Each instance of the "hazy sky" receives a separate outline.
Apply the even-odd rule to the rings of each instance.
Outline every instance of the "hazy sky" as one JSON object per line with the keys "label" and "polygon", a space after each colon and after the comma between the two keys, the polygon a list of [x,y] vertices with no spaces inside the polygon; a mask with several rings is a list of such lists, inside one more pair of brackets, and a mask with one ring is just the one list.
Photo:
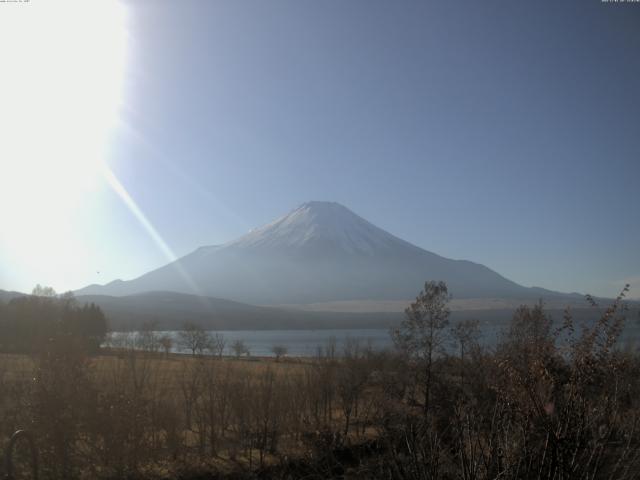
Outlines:
{"label": "hazy sky", "polygon": [[[640,4],[602,4],[600,0],[552,1],[216,1],[127,1],[113,20],[115,34],[105,30],[95,44],[106,50],[77,51],[69,59],[81,78],[102,68],[113,73],[110,35],[124,35],[124,60],[119,79],[102,83],[88,76],[86,85],[102,85],[86,95],[92,100],[121,80],[116,121],[101,152],[122,188],[120,196],[101,178],[59,208],[49,208],[49,193],[70,187],[52,177],[53,191],[26,187],[30,199],[4,206],[19,214],[27,200],[41,207],[2,226],[0,289],[28,290],[39,281],[61,290],[134,277],[167,262],[167,254],[184,255],[200,245],[223,243],[283,214],[308,200],[335,200],[397,236],[444,256],[477,261],[524,285],[613,296],[628,281],[640,282]],[[52,24],[44,45],[76,23],[92,26],[79,14]],[[79,104],[74,120],[61,124],[61,137],[77,138],[74,125],[85,125],[84,102]],[[22,56],[16,56],[16,91],[21,92]],[[78,30],[78,46],[94,32]],[[165,243],[162,248],[149,232],[151,225]],[[49,75],[33,76],[38,87]],[[57,219],[65,220],[64,232],[57,231]],[[0,156],[3,168],[15,161]],[[125,189],[130,197],[128,206],[121,198]],[[15,37],[13,53],[22,55]],[[75,164],[65,164],[68,171],[78,172]],[[40,228],[38,218],[50,219]],[[139,215],[130,213],[134,201]]]}

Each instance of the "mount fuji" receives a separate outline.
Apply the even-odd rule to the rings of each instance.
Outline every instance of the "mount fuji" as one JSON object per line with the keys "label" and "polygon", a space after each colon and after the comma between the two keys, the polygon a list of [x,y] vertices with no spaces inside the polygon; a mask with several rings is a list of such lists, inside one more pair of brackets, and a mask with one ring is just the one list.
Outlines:
{"label": "mount fuji", "polygon": [[483,265],[469,261],[448,259],[413,245],[377,227],[338,203],[330,202],[307,202],[288,214],[237,239],[222,245],[202,247],[176,261],[129,281],[117,280],[105,285],[92,285],[75,292],[79,295],[100,295],[123,296],[152,291],[169,291],[221,298],[261,305],[298,304],[359,300],[403,300],[414,298],[426,280],[445,280],[454,298],[515,298],[524,299],[562,297],[567,295],[539,288],[527,288],[509,280]]}

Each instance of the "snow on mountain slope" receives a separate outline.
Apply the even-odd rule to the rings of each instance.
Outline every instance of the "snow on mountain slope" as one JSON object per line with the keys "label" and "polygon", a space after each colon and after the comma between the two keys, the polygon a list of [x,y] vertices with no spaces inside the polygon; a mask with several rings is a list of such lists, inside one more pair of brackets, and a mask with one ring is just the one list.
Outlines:
{"label": "snow on mountain slope", "polygon": [[127,295],[156,290],[192,293],[256,304],[295,304],[366,299],[373,300],[394,300],[414,298],[426,280],[445,280],[455,298],[536,298],[563,294],[522,287],[482,265],[468,261],[447,259],[406,242],[375,226],[339,204],[331,202],[308,202],[275,221],[221,246],[202,247],[177,261],[129,281],[116,281],[104,286],[93,285],[81,290],[77,294]]}
{"label": "snow on mountain slope", "polygon": [[305,203],[290,213],[269,224],[254,230],[244,236],[225,245],[229,248],[255,248],[278,249],[312,247],[322,243],[331,244],[349,254],[360,254],[371,255],[400,246],[406,248],[409,244],[370,223],[352,212],[344,206],[334,202],[316,202]]}

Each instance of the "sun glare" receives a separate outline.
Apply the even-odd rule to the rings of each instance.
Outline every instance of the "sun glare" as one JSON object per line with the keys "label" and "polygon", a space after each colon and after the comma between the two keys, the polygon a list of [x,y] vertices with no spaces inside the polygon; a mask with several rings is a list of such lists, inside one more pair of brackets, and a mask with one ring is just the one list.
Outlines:
{"label": "sun glare", "polygon": [[125,12],[123,6],[115,0],[60,0],[53,2],[6,3],[0,16],[0,50],[2,54],[2,69],[0,95],[0,200],[3,207],[2,231],[0,246],[12,260],[43,274],[82,257],[82,239],[74,239],[73,216],[96,186],[104,164],[108,138],[116,123],[122,95],[126,48]]}

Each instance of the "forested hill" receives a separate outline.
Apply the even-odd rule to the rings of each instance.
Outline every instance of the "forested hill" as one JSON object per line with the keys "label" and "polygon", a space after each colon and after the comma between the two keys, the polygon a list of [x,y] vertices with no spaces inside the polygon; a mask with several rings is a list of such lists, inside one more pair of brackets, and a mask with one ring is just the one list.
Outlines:
{"label": "forested hill", "polygon": [[97,295],[84,295],[77,297],[79,302],[99,305],[108,317],[112,330],[135,330],[146,324],[153,323],[158,330],[176,330],[181,329],[185,321],[194,322],[209,330],[295,329],[344,328],[387,328],[403,318],[402,312],[349,313],[345,312],[314,312],[291,309],[258,306],[216,298],[198,296],[173,292],[147,292],[140,294],[120,297]]}

